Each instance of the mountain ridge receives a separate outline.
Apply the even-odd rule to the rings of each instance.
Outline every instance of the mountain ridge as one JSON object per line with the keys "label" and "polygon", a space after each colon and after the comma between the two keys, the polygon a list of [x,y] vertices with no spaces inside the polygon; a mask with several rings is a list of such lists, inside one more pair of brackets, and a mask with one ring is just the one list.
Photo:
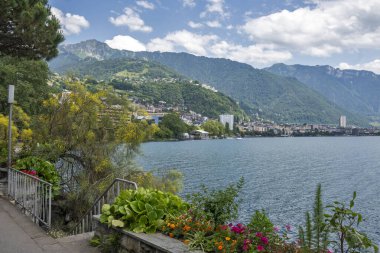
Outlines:
{"label": "mountain ridge", "polygon": [[62,70],[68,65],[72,65],[69,61],[76,62],[85,61],[89,58],[96,59],[137,58],[157,62],[171,69],[180,74],[201,82],[209,84],[240,103],[241,107],[252,116],[273,120],[279,123],[295,122],[302,123],[337,123],[340,115],[347,115],[350,122],[354,124],[363,125],[367,123],[364,118],[348,112],[340,108],[314,90],[294,78],[283,77],[264,70],[256,69],[247,64],[221,58],[210,58],[202,56],[196,56],[186,53],[134,52],[112,49],[105,44],[97,41],[91,40],[72,45],[65,45],[61,50],[60,56],[54,60],[50,65],[53,70]]}

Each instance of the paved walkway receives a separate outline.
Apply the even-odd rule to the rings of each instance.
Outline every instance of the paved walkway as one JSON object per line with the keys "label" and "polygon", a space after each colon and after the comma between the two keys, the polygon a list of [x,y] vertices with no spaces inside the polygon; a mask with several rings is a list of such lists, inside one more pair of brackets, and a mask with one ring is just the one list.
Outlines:
{"label": "paved walkway", "polygon": [[32,222],[30,218],[24,215],[13,205],[7,200],[0,196],[0,252],[3,253],[77,253],[94,253],[99,251],[95,248],[88,246],[89,235],[81,235],[79,236],[62,238],[57,240],[52,238],[45,233],[46,232]]}

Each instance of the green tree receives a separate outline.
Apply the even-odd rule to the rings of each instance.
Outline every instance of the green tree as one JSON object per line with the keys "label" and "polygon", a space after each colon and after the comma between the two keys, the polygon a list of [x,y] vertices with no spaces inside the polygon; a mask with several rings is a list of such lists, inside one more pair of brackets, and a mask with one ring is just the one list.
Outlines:
{"label": "green tree", "polygon": [[64,40],[64,38],[60,31],[60,25],[58,19],[52,15],[50,7],[47,0],[6,0],[0,2],[0,56],[8,55],[14,57],[20,57],[37,60],[40,59],[46,59],[48,60],[54,57],[58,54],[57,45]]}
{"label": "green tree", "polygon": [[225,132],[224,126],[219,122],[216,120],[209,120],[202,124],[202,128],[209,133],[210,136],[220,136],[224,134]]}
{"label": "green tree", "polygon": [[[138,145],[146,136],[144,123],[132,122],[127,100],[123,104],[116,106],[110,103],[112,96],[105,91],[90,93],[80,82],[73,83],[67,82],[66,86],[71,92],[53,95],[42,103],[42,113],[33,120],[33,147],[31,154],[50,161],[54,163],[59,160],[72,162],[77,165],[71,181],[77,182],[75,186],[70,188],[64,202],[61,206],[65,206],[66,211],[74,218],[82,213],[100,192],[116,177],[124,177],[137,168],[132,161],[138,149]],[[119,108],[115,112],[112,108]]]}
{"label": "green tree", "polygon": [[163,117],[161,123],[160,121],[159,126],[162,130],[162,128],[166,128],[170,130],[173,134],[173,136],[171,137],[180,138],[183,133],[187,132],[188,128],[188,127],[181,119],[178,114],[174,113],[169,113]]}
{"label": "green tree", "polygon": [[42,101],[48,98],[48,95],[51,89],[47,84],[48,76],[48,67],[45,61],[25,60],[9,57],[0,57],[0,112],[4,113],[8,111],[7,96],[8,85],[11,84],[15,85],[15,96],[16,104],[20,106],[24,111],[30,115],[34,115],[40,112]]}

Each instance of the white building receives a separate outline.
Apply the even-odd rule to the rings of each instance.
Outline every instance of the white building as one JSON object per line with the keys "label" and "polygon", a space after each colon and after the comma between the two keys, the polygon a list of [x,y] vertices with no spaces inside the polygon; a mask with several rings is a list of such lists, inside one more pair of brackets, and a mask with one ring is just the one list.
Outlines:
{"label": "white building", "polygon": [[225,126],[228,122],[229,126],[229,129],[232,130],[233,130],[234,120],[234,115],[222,115],[218,116],[220,117],[220,123],[221,123]]}
{"label": "white building", "polygon": [[346,116],[340,116],[339,125],[340,128],[346,128]]}

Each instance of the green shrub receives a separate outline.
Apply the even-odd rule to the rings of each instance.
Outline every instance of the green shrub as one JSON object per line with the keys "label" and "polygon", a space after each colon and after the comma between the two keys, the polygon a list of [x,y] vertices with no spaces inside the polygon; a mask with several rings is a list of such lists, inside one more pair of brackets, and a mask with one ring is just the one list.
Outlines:
{"label": "green shrub", "polygon": [[260,211],[256,210],[254,214],[252,216],[250,222],[247,226],[252,230],[257,232],[261,232],[267,234],[273,233],[274,229],[274,225],[273,224],[270,220],[269,218],[264,211]]}
{"label": "green shrub", "polygon": [[54,164],[50,163],[50,162],[37,157],[31,156],[17,160],[15,165],[15,169],[19,170],[32,171],[36,171],[37,175],[36,176],[41,179],[52,184],[52,191],[54,196],[58,195],[59,194],[60,184],[60,177],[56,169],[55,168]]}
{"label": "green shrub", "polygon": [[164,225],[164,219],[171,215],[175,215],[188,208],[188,206],[181,198],[173,194],[156,190],[140,188],[137,190],[128,190],[124,191],[116,198],[115,203],[111,205],[107,204],[103,205],[100,219],[102,223],[107,223],[108,225],[127,229],[136,232],[154,233],[160,227]]}
{"label": "green shrub", "polygon": [[200,210],[207,214],[210,218],[212,222],[215,226],[223,225],[227,222],[237,218],[238,214],[238,210],[240,202],[238,198],[239,193],[242,188],[244,184],[244,179],[243,177],[235,184],[231,184],[224,189],[214,190],[210,190],[203,186],[202,185],[202,190],[189,196],[190,202],[194,210]]}

